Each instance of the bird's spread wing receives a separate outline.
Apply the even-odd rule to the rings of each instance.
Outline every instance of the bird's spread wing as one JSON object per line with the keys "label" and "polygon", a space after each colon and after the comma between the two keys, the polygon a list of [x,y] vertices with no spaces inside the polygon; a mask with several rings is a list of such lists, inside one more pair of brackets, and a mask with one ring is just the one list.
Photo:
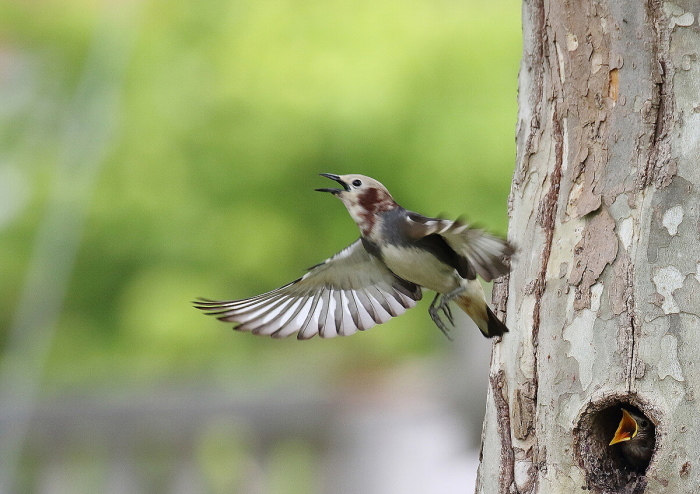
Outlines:
{"label": "bird's spread wing", "polygon": [[504,258],[514,254],[515,248],[505,240],[469,225],[460,220],[453,221],[427,217],[410,212],[407,217],[407,232],[410,237],[416,240],[432,235],[440,235],[453,251],[468,262],[468,278],[473,279],[474,272],[480,276],[486,281],[491,281],[508,272],[509,268],[504,262]]}
{"label": "bird's spread wing", "polygon": [[296,333],[299,339],[307,339],[319,334],[322,338],[353,334],[358,330],[364,330],[402,314],[409,308],[413,307],[422,296],[420,287],[395,276],[382,262],[369,254],[359,239],[342,251],[311,269],[302,277],[273,291],[246,299],[233,301],[218,301],[202,300],[195,302],[195,306],[223,321],[238,323],[234,329],[278,337],[286,337]]}

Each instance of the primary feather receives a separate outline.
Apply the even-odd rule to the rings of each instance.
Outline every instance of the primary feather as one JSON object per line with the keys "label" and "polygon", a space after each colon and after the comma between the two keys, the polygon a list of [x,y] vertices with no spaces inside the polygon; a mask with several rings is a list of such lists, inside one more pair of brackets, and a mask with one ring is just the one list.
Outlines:
{"label": "primary feather", "polygon": [[313,268],[302,277],[275,290],[250,298],[232,301],[214,301],[203,299],[196,302],[194,306],[223,321],[238,323],[234,329],[278,337],[285,337],[297,333],[298,339],[308,339],[318,334],[324,338],[350,335],[359,330],[365,330],[404,313],[407,309],[413,307],[422,296],[420,287],[396,276],[378,260],[365,250],[359,239],[347,248]]}

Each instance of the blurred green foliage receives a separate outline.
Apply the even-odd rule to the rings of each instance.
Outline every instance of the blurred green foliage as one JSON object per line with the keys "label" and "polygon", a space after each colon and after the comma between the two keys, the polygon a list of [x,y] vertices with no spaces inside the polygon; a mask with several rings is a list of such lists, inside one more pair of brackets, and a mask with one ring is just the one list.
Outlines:
{"label": "blurred green foliage", "polygon": [[4,110],[0,114],[0,168],[18,170],[25,190],[0,228],[0,329],[6,333],[19,298],[39,223],[51,206],[47,201],[63,142],[63,129],[92,44],[106,23],[134,40],[129,49],[126,78],[122,81],[118,123],[92,197],[75,266],[49,360],[44,391],[55,394],[85,386],[131,387],[175,380],[239,386],[276,385],[291,379],[322,382],[360,367],[384,367],[408,356],[440,351],[446,341],[428,318],[425,305],[367,333],[325,341],[274,341],[233,332],[189,306],[193,297],[241,298],[272,289],[300,276],[304,269],[339,251],[359,235],[340,202],[312,190],[328,184],[317,173],[365,173],[383,182],[402,206],[430,215],[465,216],[500,233],[506,232],[506,204],[514,162],[517,75],[520,52],[520,8],[517,0],[356,0],[345,2],[318,0],[256,0],[148,1],[132,5],[129,16],[110,13],[128,3],[87,0],[39,1],[6,0],[0,4],[0,48]]}

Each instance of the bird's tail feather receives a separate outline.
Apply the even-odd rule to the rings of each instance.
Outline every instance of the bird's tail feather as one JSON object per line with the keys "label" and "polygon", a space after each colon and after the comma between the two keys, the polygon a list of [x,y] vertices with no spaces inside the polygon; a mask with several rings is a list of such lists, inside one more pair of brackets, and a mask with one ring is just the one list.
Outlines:
{"label": "bird's tail feather", "polygon": [[487,326],[488,334],[485,334],[487,337],[500,336],[509,331],[507,327],[503,322],[498,319],[491,309],[487,305],[488,322]]}
{"label": "bird's tail feather", "polygon": [[509,331],[505,324],[499,320],[483,299],[482,301],[475,302],[474,298],[464,296],[457,297],[454,301],[463,311],[467,313],[476,324],[485,337],[490,338],[496,336],[500,336]]}

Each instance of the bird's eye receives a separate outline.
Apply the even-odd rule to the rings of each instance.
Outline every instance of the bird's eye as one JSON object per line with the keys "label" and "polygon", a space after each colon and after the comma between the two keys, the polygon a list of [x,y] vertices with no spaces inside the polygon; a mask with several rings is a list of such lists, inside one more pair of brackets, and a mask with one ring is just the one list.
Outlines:
{"label": "bird's eye", "polygon": [[647,427],[648,426],[648,422],[645,420],[644,419],[641,423],[642,428],[643,427]]}
{"label": "bird's eye", "polygon": [[362,185],[362,184],[361,180],[357,179],[353,181],[352,184],[354,187],[358,187]]}

